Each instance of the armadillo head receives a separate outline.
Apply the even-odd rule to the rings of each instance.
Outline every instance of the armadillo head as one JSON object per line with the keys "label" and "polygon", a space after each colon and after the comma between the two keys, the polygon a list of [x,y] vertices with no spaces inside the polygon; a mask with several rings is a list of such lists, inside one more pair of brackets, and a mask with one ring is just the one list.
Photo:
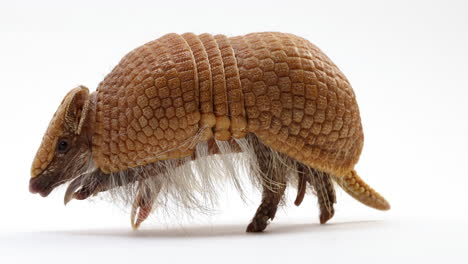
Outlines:
{"label": "armadillo head", "polygon": [[90,160],[91,150],[89,133],[87,132],[88,114],[90,107],[89,91],[85,86],[80,86],[71,90],[65,97],[55,113],[43,138],[40,146],[34,159],[31,170],[31,177],[29,188],[31,193],[38,193],[45,197],[56,187],[77,176],[85,170]]}

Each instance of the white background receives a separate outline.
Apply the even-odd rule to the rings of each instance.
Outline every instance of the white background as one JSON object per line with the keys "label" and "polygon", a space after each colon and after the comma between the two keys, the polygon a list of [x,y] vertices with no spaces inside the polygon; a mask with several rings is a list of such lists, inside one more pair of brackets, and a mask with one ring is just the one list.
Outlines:
{"label": "white background", "polygon": [[[322,263],[396,263],[468,263],[467,139],[468,90],[468,1],[462,1],[264,1],[174,1],[123,2],[117,1],[76,1],[72,4],[64,1],[1,1],[0,6],[0,166],[0,263],[92,263],[97,261],[156,263]],[[391,202],[392,211],[379,212],[361,205],[339,189],[335,217],[325,226],[318,225],[318,211],[314,197],[307,197],[302,206],[296,209],[290,200],[264,234],[245,234],[244,230],[259,202],[259,193],[254,193],[246,205],[234,193],[228,192],[218,207],[219,214],[213,217],[199,216],[182,220],[155,215],[137,232],[131,231],[128,212],[98,199],[91,202],[72,201],[66,208],[62,204],[63,188],[55,191],[46,199],[28,192],[29,171],[31,162],[49,121],[66,92],[81,83],[93,90],[125,53],[142,44],[170,32],[221,33],[231,36],[256,31],[280,31],[298,34],[315,43],[339,66],[352,83],[360,106],[366,140],[362,156],[357,168],[361,176]]]}

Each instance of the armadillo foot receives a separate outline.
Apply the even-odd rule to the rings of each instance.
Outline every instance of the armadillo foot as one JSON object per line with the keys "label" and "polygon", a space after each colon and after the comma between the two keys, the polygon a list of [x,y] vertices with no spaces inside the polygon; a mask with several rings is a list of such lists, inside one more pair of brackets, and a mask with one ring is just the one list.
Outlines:
{"label": "armadillo foot", "polygon": [[103,191],[107,191],[107,178],[102,175],[97,176],[97,174],[91,174],[93,175],[80,176],[74,179],[69,185],[65,193],[64,200],[65,205],[73,199],[84,200],[91,196]]}
{"label": "armadillo foot", "polygon": [[65,205],[73,199],[84,200],[88,198],[101,192],[104,192],[117,187],[122,186],[133,183],[138,180],[137,174],[133,173],[133,171],[129,171],[125,174],[125,177],[114,177],[110,174],[103,173],[100,169],[96,169],[91,173],[82,175],[74,179],[68,186],[64,197],[64,201]]}
{"label": "armadillo foot", "polygon": [[270,220],[273,220],[275,216],[277,209],[278,204],[273,201],[269,202],[264,201],[259,207],[254,217],[251,222],[248,226],[246,230],[246,232],[260,232],[264,231],[268,224]]}
{"label": "armadillo foot", "polygon": [[159,186],[152,186],[155,188],[150,188],[146,185],[142,185],[139,189],[132,206],[131,215],[131,223],[133,230],[137,230],[143,222],[147,219],[151,212],[156,199],[159,192],[160,188]]}
{"label": "armadillo foot", "polygon": [[320,224],[324,224],[334,216],[334,208],[332,207],[331,209],[323,208],[321,206],[320,211],[320,215],[319,220],[320,218]]}
{"label": "armadillo foot", "polygon": [[[288,171],[288,167],[281,165],[276,166],[272,169],[270,166],[274,160],[275,155],[274,151],[258,141],[254,141],[255,143],[254,148],[258,162],[258,169],[260,170],[262,183],[262,201],[255,214],[251,222],[247,227],[246,232],[260,232],[264,231],[270,221],[274,219],[278,206],[283,197],[286,186],[286,180],[285,176]],[[281,158],[287,159],[285,156]]]}
{"label": "armadillo foot", "polygon": [[143,196],[139,193],[135,199],[133,205],[132,204],[131,219],[131,223],[133,230],[137,230],[141,224],[143,222],[147,219],[151,211],[153,205],[154,199],[153,201],[149,201],[148,199],[143,198]]}
{"label": "armadillo foot", "polygon": [[316,190],[320,210],[320,214],[319,218],[320,220],[320,224],[324,224],[334,216],[334,203],[336,203],[336,196],[333,184],[330,177],[327,175],[323,175],[315,179],[315,183],[314,187]]}
{"label": "armadillo foot", "polygon": [[333,204],[336,203],[336,196],[332,180],[330,175],[307,166],[301,163],[300,162],[297,166],[299,180],[298,191],[297,197],[295,203],[298,207],[303,200],[306,187],[306,183],[308,183],[314,188],[316,195],[318,199],[318,203],[320,210],[320,214],[319,218],[321,224],[324,224],[334,216],[334,209]]}
{"label": "armadillo foot", "polygon": [[248,232],[260,232],[264,231],[268,224],[270,220],[273,220],[277,211],[278,205],[282,198],[285,190],[286,186],[285,184],[279,184],[274,186],[274,189],[271,185],[269,189],[267,186],[263,186],[262,202],[258,208],[255,215],[245,231]]}

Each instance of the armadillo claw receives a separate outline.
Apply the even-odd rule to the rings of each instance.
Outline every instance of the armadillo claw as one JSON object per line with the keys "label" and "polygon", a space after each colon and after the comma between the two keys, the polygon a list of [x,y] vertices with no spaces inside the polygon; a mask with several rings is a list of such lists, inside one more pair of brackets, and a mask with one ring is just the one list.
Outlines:
{"label": "armadillo claw", "polygon": [[82,182],[81,177],[77,177],[79,178],[74,179],[68,186],[64,196],[64,204],[66,205],[74,198],[74,194],[77,189],[81,186]]}
{"label": "armadillo claw", "polygon": [[296,206],[300,206],[304,198],[306,190],[307,181],[306,177],[302,174],[300,172],[298,182],[298,190],[296,198],[294,203]]}
{"label": "armadillo claw", "polygon": [[138,193],[133,203],[131,213],[131,224],[133,229],[136,230],[138,229],[142,222],[144,222],[148,217],[151,212],[154,202],[154,198],[146,196],[143,196],[140,191],[140,193]]}
{"label": "armadillo claw", "polygon": [[88,177],[84,178],[81,176],[73,180],[69,185],[65,193],[64,200],[65,205],[73,199],[84,200],[91,196],[96,194],[102,190],[102,183],[96,179]]}

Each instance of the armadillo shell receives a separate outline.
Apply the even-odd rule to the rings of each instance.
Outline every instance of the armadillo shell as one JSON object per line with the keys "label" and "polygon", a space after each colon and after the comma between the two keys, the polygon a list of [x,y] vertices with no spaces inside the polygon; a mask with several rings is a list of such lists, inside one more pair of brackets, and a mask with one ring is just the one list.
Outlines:
{"label": "armadillo shell", "polygon": [[141,46],[127,54],[105,79],[101,82],[97,90],[93,142],[93,158],[97,166],[105,172],[115,172],[161,160],[191,155],[196,143],[213,137],[218,140],[228,140],[232,137],[241,138],[247,133],[254,133],[268,146],[314,168],[338,175],[343,175],[352,170],[359,157],[364,142],[359,112],[354,93],[348,81],[336,66],[315,46],[306,40],[290,34],[278,33],[256,33],[230,38],[220,35],[213,36],[208,34],[196,35],[188,33],[183,35],[169,34]]}

